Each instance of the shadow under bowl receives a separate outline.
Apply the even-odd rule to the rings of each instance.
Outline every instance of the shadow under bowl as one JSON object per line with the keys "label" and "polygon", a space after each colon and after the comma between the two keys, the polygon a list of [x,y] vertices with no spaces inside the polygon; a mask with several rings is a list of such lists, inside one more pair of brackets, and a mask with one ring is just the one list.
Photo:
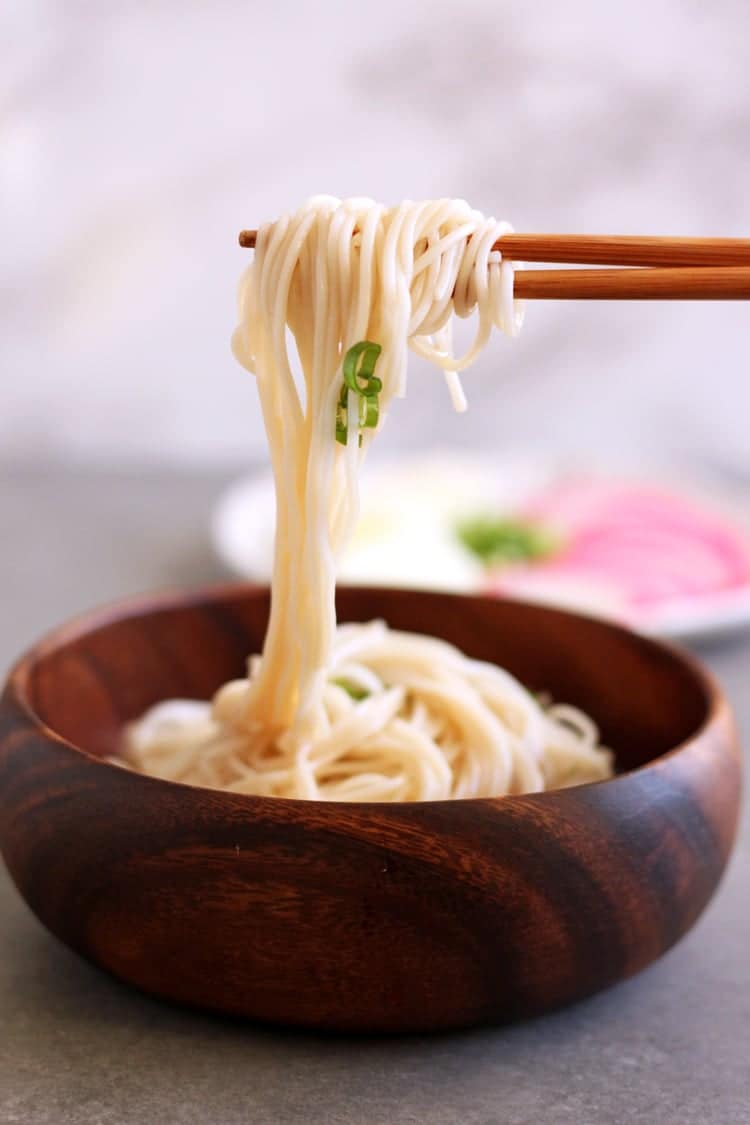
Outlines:
{"label": "shadow under bowl", "polygon": [[512,797],[401,804],[345,804],[251,797],[180,785],[125,771],[100,760],[115,749],[122,725],[166,697],[208,698],[222,682],[243,674],[246,656],[262,647],[269,602],[267,589],[245,585],[141,600],[95,612],[53,632],[18,663],[10,674],[0,706],[0,847],[16,886],[41,921],[75,951],[146,992],[178,1002],[262,1020],[329,1029],[394,1032],[436,1030],[532,1015],[577,1000],[638,971],[675,943],[693,924],[714,892],[730,853],[738,814],[740,765],[732,717],[722,691],[695,663],[670,648],[595,619],[519,602],[399,590],[342,588],[337,596],[341,621],[383,617],[394,627],[440,635],[473,656],[503,664],[529,687],[583,708],[594,717],[622,772],[610,780],[559,791]]}

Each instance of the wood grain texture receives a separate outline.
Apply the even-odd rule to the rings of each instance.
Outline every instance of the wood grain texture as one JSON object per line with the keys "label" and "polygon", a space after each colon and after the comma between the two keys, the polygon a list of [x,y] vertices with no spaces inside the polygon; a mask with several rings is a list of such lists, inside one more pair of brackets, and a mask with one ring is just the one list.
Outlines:
{"label": "wood grain texture", "polygon": [[589,300],[750,300],[750,267],[744,266],[710,267],[684,266],[675,268],[648,268],[519,270],[514,273],[514,297],[526,299]]}
{"label": "wood grain texture", "polygon": [[[579,264],[660,267],[750,265],[750,239],[728,238],[655,236],[528,233],[506,233],[494,243],[492,249],[501,252],[505,257],[520,261]],[[255,248],[257,230],[241,230],[238,241],[241,248]]]}
{"label": "wood grain texture", "polygon": [[719,688],[691,662],[665,647],[591,619],[519,603],[406,591],[341,589],[338,609],[343,620],[387,619],[394,627],[434,632],[476,656],[504,664],[531,687],[584,707],[596,717],[624,772],[608,782],[524,797],[392,805],[340,804],[245,797],[182,786],[122,771],[98,760],[114,747],[122,724],[168,695],[207,697],[225,680],[242,672],[246,655],[261,645],[268,608],[267,590],[245,586],[157,598],[98,612],[53,633],[14,668],[0,704],[0,848],[26,902],[49,929],[79,953],[145,991],[183,1003],[276,1022],[355,1031],[433,1030],[532,1015],[580,998],[640,970],[682,936],[702,911],[718,883],[731,849],[738,809],[740,769],[732,718]]}

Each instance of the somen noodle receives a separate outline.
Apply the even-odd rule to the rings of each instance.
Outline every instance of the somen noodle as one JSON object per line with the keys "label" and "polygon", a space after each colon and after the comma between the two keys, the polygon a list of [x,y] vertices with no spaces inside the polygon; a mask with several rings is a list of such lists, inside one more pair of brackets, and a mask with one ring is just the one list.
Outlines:
{"label": "somen noodle", "polygon": [[[604,778],[611,773],[611,755],[600,746],[595,724],[574,707],[543,704],[503,669],[468,658],[443,640],[389,629],[384,622],[335,624],[335,570],[358,517],[358,469],[394,398],[405,395],[408,347],[442,369],[456,410],[467,408],[459,375],[485,347],[493,326],[512,336],[519,330],[523,312],[513,297],[513,264],[491,248],[510,225],[485,217],[460,200],[405,202],[390,210],[367,199],[340,200],[322,195],[259,230],[253,259],[239,286],[239,323],[232,342],[236,357],[256,376],[274,473],[277,504],[271,611],[262,654],[249,659],[248,677],[225,685],[210,703],[176,700],[157,705],[128,729],[122,754],[130,767],[165,778],[246,793],[313,799],[395,801],[455,798],[526,792]],[[470,348],[458,357],[452,348],[452,319],[474,314],[477,328]]]}

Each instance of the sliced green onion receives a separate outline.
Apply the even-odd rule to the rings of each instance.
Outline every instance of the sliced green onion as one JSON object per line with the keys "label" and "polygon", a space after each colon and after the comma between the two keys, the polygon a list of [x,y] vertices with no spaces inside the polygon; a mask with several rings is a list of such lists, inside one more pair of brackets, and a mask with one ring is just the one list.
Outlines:
{"label": "sliced green onion", "polygon": [[330,681],[344,690],[350,697],[356,701],[360,701],[368,697],[370,692],[364,689],[344,678],[334,678]]}
{"label": "sliced green onion", "polygon": [[338,442],[344,445],[347,445],[348,417],[348,390],[346,386],[342,386],[342,391],[337,404],[336,413],[335,435]]}
{"label": "sliced green onion", "polygon": [[377,396],[372,395],[360,396],[358,407],[358,420],[360,427],[369,428],[374,428],[377,426],[379,414],[379,404]]}
{"label": "sliced green onion", "polygon": [[377,360],[382,350],[380,344],[365,340],[352,346],[347,352],[343,362],[342,372],[345,384],[351,389],[359,393],[373,393],[382,390],[382,382],[374,376],[374,371]]}
{"label": "sliced green onion", "polygon": [[[337,405],[335,430],[336,440],[345,446],[348,441],[348,394],[350,389],[359,395],[357,414],[359,428],[377,428],[379,416],[379,403],[378,396],[382,388],[382,382],[373,372],[382,349],[380,344],[365,340],[354,345],[347,351],[342,365],[343,383]],[[362,434],[358,433],[358,445],[362,446]]]}
{"label": "sliced green onion", "polygon": [[498,518],[490,516],[479,516],[460,523],[456,528],[456,535],[460,542],[486,566],[538,561],[555,554],[561,546],[560,540],[551,530],[530,521]]}

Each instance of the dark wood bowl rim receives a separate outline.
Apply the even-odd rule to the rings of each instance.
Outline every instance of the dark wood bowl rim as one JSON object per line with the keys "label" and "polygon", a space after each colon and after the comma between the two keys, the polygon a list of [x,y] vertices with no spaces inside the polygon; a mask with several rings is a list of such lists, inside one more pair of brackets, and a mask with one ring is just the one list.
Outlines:
{"label": "dark wood bowl rim", "polygon": [[[545,802],[558,793],[588,790],[642,774],[686,751],[699,742],[711,727],[729,717],[729,704],[719,684],[698,660],[671,643],[635,632],[625,626],[591,615],[513,598],[445,593],[450,599],[509,601],[525,609],[542,610],[570,619],[595,622],[606,629],[668,654],[689,672],[704,701],[706,717],[686,739],[641,765],[609,778],[572,787],[522,794],[409,802],[326,801],[236,793],[161,778],[123,769],[71,742],[45,723],[31,704],[26,691],[33,666],[41,659],[89,633],[127,618],[169,609],[189,609],[202,603],[269,591],[266,584],[247,582],[231,582],[180,589],[169,588],[159,591],[120,598],[75,615],[49,631],[21,655],[8,672],[6,686],[14,702],[41,734],[98,765],[129,777],[133,782],[201,793],[233,803],[237,801],[268,806],[326,807],[331,810],[370,811],[396,806],[455,806],[456,802],[507,807],[512,804],[520,808],[532,803]],[[351,586],[342,584],[342,588],[365,595],[396,591],[416,593],[396,587]]]}

